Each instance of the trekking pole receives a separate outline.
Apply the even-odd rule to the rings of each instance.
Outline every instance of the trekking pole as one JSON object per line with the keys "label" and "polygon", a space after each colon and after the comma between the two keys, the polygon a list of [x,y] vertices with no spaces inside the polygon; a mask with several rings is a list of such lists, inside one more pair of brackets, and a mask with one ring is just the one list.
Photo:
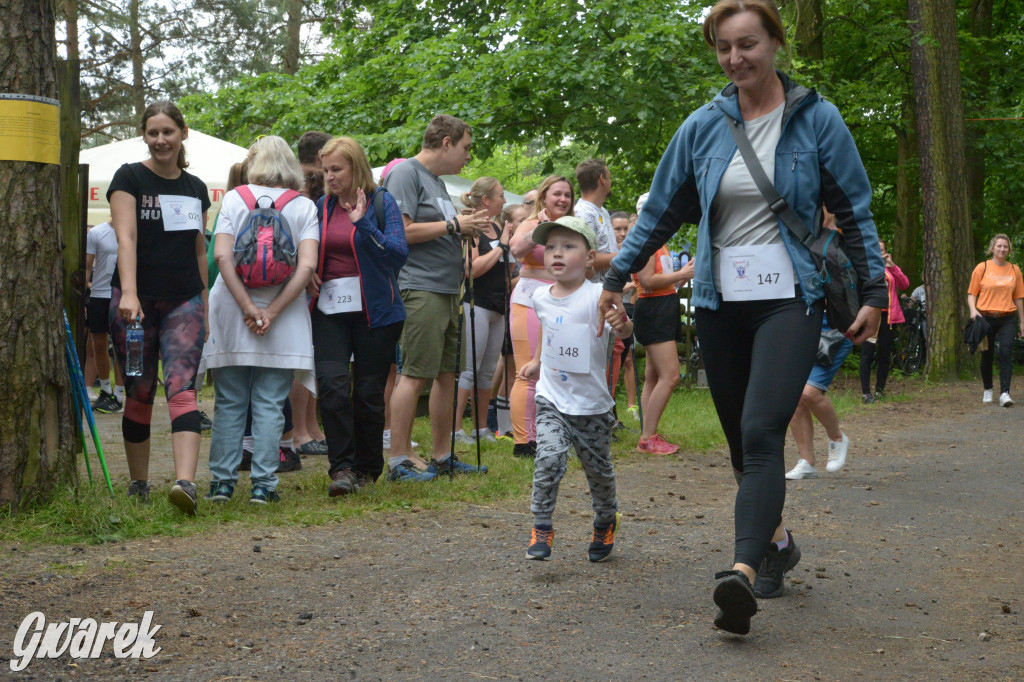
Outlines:
{"label": "trekking pole", "polygon": [[84,411],[88,421],[92,435],[93,441],[109,492],[113,496],[114,492],[99,437],[98,431],[89,401],[89,398],[80,364],[77,355],[73,350],[71,339],[72,335],[67,315],[65,310],[64,320],[66,335],[66,342],[68,346]]}
{"label": "trekking pole", "polygon": [[633,369],[635,389],[637,396],[637,401],[638,413],[641,426],[641,433],[643,428],[643,412],[641,396],[641,388],[638,375],[638,368],[636,352],[636,347],[637,343],[635,333],[632,338],[632,343],[630,349]]}
{"label": "trekking pole", "polygon": [[474,434],[476,449],[478,470],[481,465],[481,456],[479,415],[480,407],[477,392],[477,364],[475,318],[475,306],[472,267],[472,251],[467,244],[467,264],[468,270],[467,283],[467,291],[469,299],[469,308],[472,374],[472,395],[474,422]]}
{"label": "trekking pole", "polygon": [[71,358],[69,345],[66,341],[65,346],[65,357],[68,369],[72,400],[77,422],[78,433],[80,438],[83,457],[87,471],[90,487],[92,486],[93,482],[87,449],[87,444],[84,429],[79,395],[76,377],[72,368],[73,362]]}
{"label": "trekking pole", "polygon": [[[502,260],[505,273],[504,309],[505,313],[503,323],[503,334],[502,351],[505,350],[504,338],[507,333],[511,347],[511,303],[510,299],[512,291],[511,280],[511,273],[510,252],[506,249]],[[503,352],[504,360],[504,372],[503,381],[505,388],[505,395],[506,405],[510,408],[509,400],[513,383],[515,378],[509,376],[509,354]],[[508,222],[503,229],[508,229]],[[510,346],[509,351],[513,350]],[[500,422],[498,425],[500,431]],[[511,433],[507,434],[511,437]]]}
{"label": "trekking pole", "polygon": [[[457,368],[461,358],[461,351],[464,321],[464,313],[461,299],[464,294],[465,286],[465,261],[468,243],[463,239],[462,244],[462,259],[460,263],[460,271],[461,283],[459,289],[458,312],[458,323],[456,353]],[[453,394],[451,443],[450,455],[454,458],[457,426],[462,421],[458,412],[458,386],[459,372],[455,371]],[[454,466],[449,466],[449,476],[450,480],[454,479]]]}

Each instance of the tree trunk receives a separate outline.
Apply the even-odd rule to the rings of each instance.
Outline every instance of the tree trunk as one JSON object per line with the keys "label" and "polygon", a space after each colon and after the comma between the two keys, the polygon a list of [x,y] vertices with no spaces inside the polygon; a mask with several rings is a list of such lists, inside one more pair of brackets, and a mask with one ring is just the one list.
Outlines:
{"label": "tree trunk", "polygon": [[63,9],[66,27],[66,48],[68,61],[77,63],[80,57],[79,44],[78,17],[78,0],[64,0],[63,5]]}
{"label": "tree trunk", "polygon": [[[0,504],[16,509],[28,499],[48,497],[58,484],[75,481],[74,438],[68,376],[64,356],[65,337],[62,312],[62,284],[58,181],[58,165],[17,161],[0,161],[0,270],[0,359],[7,399],[0,403]],[[6,0],[0,6],[0,92],[56,98],[56,20],[54,3],[29,0]]]}
{"label": "tree trunk", "polygon": [[967,190],[963,111],[955,0],[908,0],[908,14],[911,32],[911,61],[917,110],[922,182],[924,275],[928,304],[929,351],[926,372],[931,379],[946,380],[956,378],[959,372],[969,366],[969,357],[962,341],[962,330],[966,317],[965,297],[973,260]]}
{"label": "tree trunk", "polygon": [[895,127],[897,142],[897,175],[896,194],[897,210],[894,241],[892,251],[894,260],[908,277],[913,288],[921,281],[921,193],[919,163],[919,149],[915,106],[912,98],[908,96],[903,105],[903,119],[900,125]]}
{"label": "tree trunk", "polygon": [[806,59],[821,60],[824,54],[822,29],[823,25],[823,15],[820,0],[796,0],[795,46],[798,55]]}
{"label": "tree trunk", "polygon": [[298,71],[300,58],[301,36],[301,31],[304,5],[303,0],[287,0],[287,18],[286,29],[288,38],[282,62],[282,70],[289,75],[293,75]]}
{"label": "tree trunk", "polygon": [[[974,232],[972,236],[976,253],[981,251],[988,238],[986,234],[987,228],[984,221],[985,209],[986,154],[983,148],[985,139],[986,127],[984,122],[973,122],[967,130],[967,172],[970,215]],[[970,29],[972,34],[979,38],[991,38],[993,24],[993,0],[971,0]],[[987,107],[991,77],[990,69],[985,61],[979,59],[975,78],[978,85],[972,97],[972,109],[977,116],[984,117]]]}
{"label": "tree trunk", "polygon": [[145,96],[144,63],[141,47],[140,6],[141,0],[130,0],[130,51],[133,74],[131,89],[132,102],[135,110],[135,118],[140,121],[146,107]]}

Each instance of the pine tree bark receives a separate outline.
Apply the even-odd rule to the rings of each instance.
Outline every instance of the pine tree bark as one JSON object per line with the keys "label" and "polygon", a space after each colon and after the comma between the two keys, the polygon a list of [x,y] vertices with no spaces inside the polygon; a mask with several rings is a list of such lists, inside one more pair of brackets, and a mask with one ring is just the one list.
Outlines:
{"label": "pine tree bark", "polygon": [[[0,161],[0,270],[0,364],[7,400],[0,401],[0,505],[18,509],[27,499],[47,497],[59,484],[75,481],[74,445],[68,375],[65,363],[58,184],[59,166],[32,162]],[[56,71],[55,3],[29,0],[6,0],[0,6],[0,92],[56,98]]]}
{"label": "pine tree bark", "polygon": [[287,0],[287,14],[286,25],[287,41],[282,62],[282,69],[285,74],[294,75],[299,68],[301,41],[301,33],[304,5],[303,0]]}
{"label": "pine tree bark", "polygon": [[896,222],[892,251],[894,259],[914,287],[921,281],[921,192],[919,166],[919,149],[915,105],[912,97],[908,96],[903,104],[903,119],[895,128],[897,143]]}
{"label": "pine tree bark", "polygon": [[[985,209],[986,156],[984,149],[986,127],[984,122],[973,122],[967,130],[967,166],[969,207],[972,222],[975,252],[980,252],[987,243],[985,219]],[[993,33],[993,0],[972,0],[970,15],[970,31],[977,38],[989,38]],[[979,117],[984,117],[988,102],[991,74],[987,63],[983,61],[979,64],[971,66],[976,69],[975,80],[977,84],[968,107]]]}
{"label": "pine tree bark", "polygon": [[952,380],[969,366],[969,357],[962,339],[962,329],[967,317],[965,299],[973,258],[967,190],[964,123],[955,0],[908,0],[908,15],[911,32],[911,61],[917,110],[921,168],[923,219],[923,262],[928,304],[929,351],[926,372],[931,379]]}
{"label": "pine tree bark", "polygon": [[144,59],[141,46],[142,42],[140,20],[140,0],[129,0],[130,10],[129,14],[130,22],[130,52],[133,76],[131,87],[131,97],[133,106],[135,110],[135,119],[140,120],[146,109],[145,94]]}

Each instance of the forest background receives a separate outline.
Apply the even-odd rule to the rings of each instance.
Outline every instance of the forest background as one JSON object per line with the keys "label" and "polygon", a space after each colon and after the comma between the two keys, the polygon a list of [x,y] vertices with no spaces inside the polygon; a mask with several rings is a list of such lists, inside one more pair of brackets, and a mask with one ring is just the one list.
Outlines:
{"label": "forest background", "polygon": [[[594,155],[606,158],[615,177],[608,207],[631,211],[637,196],[646,190],[668,140],[688,114],[715,95],[726,82],[699,28],[711,1],[617,0],[528,0],[524,2],[367,0],[356,5],[345,0],[194,0],[173,10],[152,0],[66,0],[64,18],[77,26],[77,41],[69,23],[61,27],[67,52],[78,49],[82,65],[83,147],[137,135],[137,121],[146,103],[162,97],[179,101],[192,127],[247,147],[257,135],[275,133],[293,141],[310,128],[354,136],[364,145],[374,165],[417,153],[425,123],[437,112],[453,113],[474,128],[474,159],[465,176],[496,175],[510,190],[523,193],[551,172],[572,176],[575,164]],[[785,0],[779,3],[790,33],[790,48],[781,51],[778,67],[836,104],[853,133],[876,195],[872,206],[880,233],[914,286],[922,282],[921,193],[908,3],[904,0]],[[1007,232],[1020,254],[1024,245],[1024,224],[1018,202],[1024,194],[1024,105],[1019,68],[1024,46],[1024,3],[1019,0],[962,0],[956,3],[968,199],[974,260],[980,259],[992,233]],[[678,238],[693,238],[693,230],[684,227]]]}

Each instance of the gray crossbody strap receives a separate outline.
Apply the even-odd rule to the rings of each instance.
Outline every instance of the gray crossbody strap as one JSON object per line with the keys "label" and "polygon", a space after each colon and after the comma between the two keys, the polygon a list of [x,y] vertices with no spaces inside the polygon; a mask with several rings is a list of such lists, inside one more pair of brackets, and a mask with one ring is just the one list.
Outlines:
{"label": "gray crossbody strap", "polygon": [[809,249],[813,251],[813,237],[799,217],[779,194],[773,184],[767,176],[752,146],[740,121],[726,115],[730,131],[748,170],[759,190],[768,203],[770,209],[786,226],[795,237]]}

